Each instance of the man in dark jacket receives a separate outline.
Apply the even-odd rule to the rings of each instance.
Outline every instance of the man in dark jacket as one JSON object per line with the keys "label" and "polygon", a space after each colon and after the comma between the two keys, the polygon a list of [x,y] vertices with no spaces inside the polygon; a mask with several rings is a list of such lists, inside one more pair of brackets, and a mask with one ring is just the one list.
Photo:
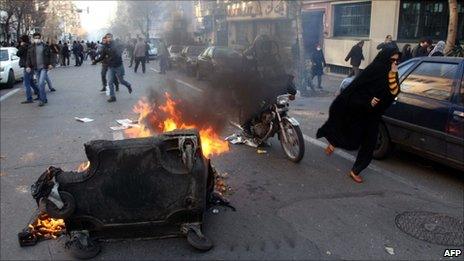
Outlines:
{"label": "man in dark jacket", "polygon": [[67,43],[65,42],[60,52],[61,52],[61,59],[62,57],[61,64],[63,66],[69,66],[70,54],[69,48]]}
{"label": "man in dark jacket", "polygon": [[80,66],[81,62],[80,59],[80,49],[81,47],[79,43],[76,42],[78,41],[74,41],[72,47],[72,51],[74,55],[75,59],[75,66]]}
{"label": "man in dark jacket", "polygon": [[359,75],[359,67],[361,63],[361,61],[365,59],[364,58],[362,49],[364,44],[364,41],[362,40],[352,47],[352,48],[345,59],[346,63],[349,59],[352,66],[352,70],[348,76],[350,77],[354,75],[355,75],[355,77]]}
{"label": "man in dark jacket", "polygon": [[417,57],[428,56],[429,53],[428,48],[431,44],[432,46],[432,40],[427,38],[425,38],[419,41],[421,42],[413,49],[412,54],[413,57]]}
{"label": "man in dark jacket", "polygon": [[41,34],[37,32],[33,34],[33,43],[28,49],[26,63],[26,71],[35,73],[38,80],[39,98],[39,106],[44,106],[44,104],[48,102],[47,99],[45,89],[45,84],[48,72],[50,70],[53,68],[52,63],[51,51],[47,44],[42,43]]}
{"label": "man in dark jacket", "polygon": [[[101,60],[102,65],[101,72],[101,76],[102,88],[99,92],[105,92],[108,85],[107,77],[108,67],[108,58],[106,57]],[[102,54],[106,44],[106,39],[105,35],[102,39],[101,45],[99,42],[97,49],[97,54],[96,59],[100,59],[99,58]],[[119,91],[119,83],[116,77],[114,82],[116,91]]]}
{"label": "man in dark jacket", "polygon": [[[17,56],[21,58],[20,59],[19,64],[21,68],[24,68],[23,75],[23,83],[25,88],[26,94],[26,100],[20,103],[23,103],[21,104],[33,103],[32,93],[31,89],[33,89],[35,94],[38,96],[39,95],[39,91],[33,80],[33,73],[31,72],[27,72],[26,70],[27,54],[30,43],[29,36],[25,35],[23,35],[20,39],[20,46],[19,44],[18,49]],[[37,96],[36,100],[40,99]]]}
{"label": "man in dark jacket", "polygon": [[113,35],[111,33],[105,34],[106,42],[107,42],[102,52],[101,56],[97,59],[93,61],[93,64],[103,61],[106,57],[107,60],[110,74],[109,84],[110,92],[110,99],[108,99],[108,102],[115,102],[116,100],[114,88],[114,83],[116,78],[121,84],[125,85],[130,93],[132,93],[132,89],[130,83],[124,80],[124,68],[122,59],[121,54],[122,56],[122,46],[118,43],[113,43],[112,39]]}
{"label": "man in dark jacket", "polygon": [[387,35],[384,41],[377,46],[377,50],[382,50],[386,48],[391,48],[399,50],[399,49],[395,41],[394,42],[391,35]]}

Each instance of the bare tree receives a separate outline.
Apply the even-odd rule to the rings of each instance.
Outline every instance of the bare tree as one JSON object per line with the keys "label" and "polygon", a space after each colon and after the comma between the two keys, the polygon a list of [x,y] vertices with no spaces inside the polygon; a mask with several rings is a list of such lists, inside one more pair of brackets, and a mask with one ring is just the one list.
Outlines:
{"label": "bare tree", "polygon": [[0,22],[2,25],[2,32],[3,36],[6,41],[6,42],[10,42],[11,36],[10,30],[14,21],[14,16],[15,12],[16,4],[14,1],[4,0],[0,0],[0,10],[3,11],[3,14],[0,14]]}
{"label": "bare tree", "polygon": [[445,53],[449,53],[455,46],[455,42],[457,34],[458,24],[458,13],[457,9],[458,5],[457,4],[457,0],[449,0],[449,18],[448,31],[445,50]]}

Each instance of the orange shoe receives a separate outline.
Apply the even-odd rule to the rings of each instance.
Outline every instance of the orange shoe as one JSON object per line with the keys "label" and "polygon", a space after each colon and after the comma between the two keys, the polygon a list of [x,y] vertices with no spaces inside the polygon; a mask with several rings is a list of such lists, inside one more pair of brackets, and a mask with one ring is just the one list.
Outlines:
{"label": "orange shoe", "polygon": [[333,145],[329,144],[325,149],[325,151],[326,155],[331,156],[333,153],[335,149],[335,147]]}
{"label": "orange shoe", "polygon": [[350,171],[349,176],[357,183],[363,183],[363,180],[361,176],[357,175],[352,171]]}

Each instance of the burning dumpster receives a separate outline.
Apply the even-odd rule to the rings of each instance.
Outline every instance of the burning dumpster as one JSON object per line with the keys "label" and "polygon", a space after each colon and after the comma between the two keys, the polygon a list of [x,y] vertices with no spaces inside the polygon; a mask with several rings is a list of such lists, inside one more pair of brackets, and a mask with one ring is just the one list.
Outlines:
{"label": "burning dumpster", "polygon": [[[89,161],[79,172],[67,171],[52,167],[42,174],[32,188],[32,194],[36,201],[42,214],[53,220],[63,219],[66,231],[69,237],[66,246],[76,258],[89,258],[95,256],[100,250],[97,240],[107,238],[148,237],[153,238],[176,237],[185,237],[194,248],[205,251],[212,247],[212,243],[202,232],[203,216],[209,202],[226,203],[219,193],[213,193],[216,173],[208,159],[203,156],[199,133],[195,130],[184,130],[164,133],[157,136],[114,141],[100,140],[92,141],[85,144],[85,151]],[[30,226],[18,234],[21,246],[34,243],[34,226]]]}

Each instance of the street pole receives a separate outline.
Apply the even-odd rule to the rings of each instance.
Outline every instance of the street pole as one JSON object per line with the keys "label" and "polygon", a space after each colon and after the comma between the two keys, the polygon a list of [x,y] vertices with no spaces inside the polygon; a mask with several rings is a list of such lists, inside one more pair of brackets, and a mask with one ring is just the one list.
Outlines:
{"label": "street pole", "polygon": [[302,21],[301,16],[302,2],[303,1],[299,0],[297,1],[296,2],[296,27],[297,31],[298,47],[299,52],[298,53],[297,71],[298,77],[297,75],[298,81],[298,86],[301,90],[302,89],[304,84],[303,82],[304,76],[303,78],[304,58],[304,45],[302,29]]}

